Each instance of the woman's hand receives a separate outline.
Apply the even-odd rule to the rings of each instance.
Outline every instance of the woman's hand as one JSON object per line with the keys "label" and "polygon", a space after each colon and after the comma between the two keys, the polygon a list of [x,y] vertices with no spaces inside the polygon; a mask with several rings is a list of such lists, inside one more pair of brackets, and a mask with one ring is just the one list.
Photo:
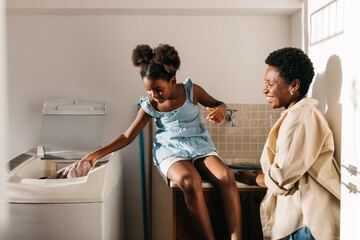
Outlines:
{"label": "woman's hand", "polygon": [[218,123],[222,121],[224,118],[227,112],[227,108],[225,104],[222,104],[216,107],[212,107],[214,108],[207,107],[207,110],[211,111],[211,112],[207,117],[206,119],[214,123]]}
{"label": "woman's hand", "polygon": [[257,175],[256,173],[248,170],[244,170],[242,171],[237,171],[234,176],[235,176],[236,181],[238,181],[244,183],[248,185],[257,185],[256,179]]}

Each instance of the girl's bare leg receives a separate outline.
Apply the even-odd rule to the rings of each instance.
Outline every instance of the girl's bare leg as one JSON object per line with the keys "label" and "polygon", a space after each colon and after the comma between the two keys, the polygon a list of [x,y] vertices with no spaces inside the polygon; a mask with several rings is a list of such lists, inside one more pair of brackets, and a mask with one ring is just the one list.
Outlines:
{"label": "girl's bare leg", "polygon": [[198,172],[194,166],[190,161],[184,160],[175,163],[171,166],[168,172],[167,177],[177,184],[180,188],[184,194],[185,202],[193,222],[197,228],[200,232],[204,239],[209,240],[215,240],[206,203],[204,197],[201,182],[201,178]]}
{"label": "girl's bare leg", "polygon": [[242,227],[241,216],[241,207],[239,195],[234,177],[232,172],[222,161],[219,157],[215,156],[209,156],[203,159],[199,159],[195,161],[195,165],[200,174],[206,179],[214,185],[220,192],[222,198],[224,211],[225,211],[225,216],[227,220],[228,228],[231,240],[237,240],[242,239],[242,232],[241,225]]}

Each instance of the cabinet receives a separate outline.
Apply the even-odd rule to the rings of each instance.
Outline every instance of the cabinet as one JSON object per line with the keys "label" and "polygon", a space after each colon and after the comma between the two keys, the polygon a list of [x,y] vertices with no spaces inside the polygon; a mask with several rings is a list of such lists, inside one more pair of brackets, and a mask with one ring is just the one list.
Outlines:
{"label": "cabinet", "polygon": [[[266,192],[266,189],[260,188],[238,188],[242,210],[242,224],[243,240],[262,240],[263,238],[261,227],[259,210],[260,204]],[[186,207],[183,194],[179,187],[175,187],[173,190],[173,240],[197,240],[202,239],[192,222]],[[226,222],[222,207],[221,199],[217,190],[212,188],[213,189],[204,189],[205,200],[207,204],[211,221],[216,239],[222,240],[225,239],[230,239],[228,234]]]}

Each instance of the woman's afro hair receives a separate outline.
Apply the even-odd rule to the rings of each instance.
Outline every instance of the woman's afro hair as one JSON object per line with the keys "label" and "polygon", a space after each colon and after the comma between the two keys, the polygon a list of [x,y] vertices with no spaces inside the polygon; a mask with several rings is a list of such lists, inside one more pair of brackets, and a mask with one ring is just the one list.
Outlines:
{"label": "woman's afro hair", "polygon": [[293,80],[298,79],[300,82],[300,93],[303,97],[307,94],[308,90],[313,78],[314,74],[314,70],[313,65],[311,61],[305,53],[301,50],[297,48],[286,47],[286,48],[279,49],[269,54],[265,61],[266,64],[276,67],[279,71],[280,75],[285,81],[289,85]]}

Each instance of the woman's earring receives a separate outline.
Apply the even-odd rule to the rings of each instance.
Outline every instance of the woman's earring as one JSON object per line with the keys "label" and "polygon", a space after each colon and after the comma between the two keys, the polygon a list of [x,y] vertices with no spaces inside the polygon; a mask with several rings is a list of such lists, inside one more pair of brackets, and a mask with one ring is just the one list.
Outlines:
{"label": "woman's earring", "polygon": [[294,94],[291,90],[290,94],[293,95]]}

